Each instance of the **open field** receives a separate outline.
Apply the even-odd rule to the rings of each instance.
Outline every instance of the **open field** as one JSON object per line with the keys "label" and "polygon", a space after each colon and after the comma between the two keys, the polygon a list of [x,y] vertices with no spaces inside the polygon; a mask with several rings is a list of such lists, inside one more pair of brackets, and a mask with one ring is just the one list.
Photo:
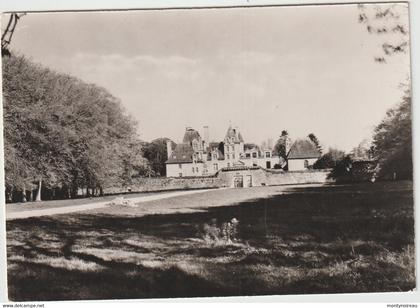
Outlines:
{"label": "open field", "polygon": [[[313,187],[262,187],[246,189],[226,189],[141,203],[138,208],[110,207],[78,213],[13,220],[7,222],[8,281],[10,300],[98,299],[282,294],[398,291],[407,291],[415,288],[413,195],[411,182],[389,182],[384,183]],[[238,220],[236,239],[232,242],[206,237],[206,226],[217,219],[219,229],[234,217]]]}

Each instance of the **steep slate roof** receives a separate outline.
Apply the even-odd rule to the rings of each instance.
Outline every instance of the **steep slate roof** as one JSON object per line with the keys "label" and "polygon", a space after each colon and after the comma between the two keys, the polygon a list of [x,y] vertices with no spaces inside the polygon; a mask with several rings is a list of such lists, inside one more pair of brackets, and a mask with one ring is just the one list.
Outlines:
{"label": "steep slate roof", "polygon": [[221,142],[210,142],[208,148],[210,149],[214,148],[218,148],[220,143]]}
{"label": "steep slate roof", "polygon": [[195,138],[196,139],[198,140],[200,137],[199,133],[195,130],[191,128],[187,128],[184,135],[183,142],[183,143],[188,144],[192,144],[192,142]]}
{"label": "steep slate roof", "polygon": [[194,152],[192,146],[189,144],[181,143],[183,144],[178,144],[166,162],[167,164],[184,163],[191,163],[193,162],[192,157]]}
{"label": "steep slate roof", "polygon": [[[218,149],[217,150],[218,156],[218,160],[224,160],[224,156],[222,152]],[[207,160],[210,161],[212,160],[212,156],[211,158],[212,153],[213,152],[209,151],[207,153]]]}
{"label": "steep slate roof", "polygon": [[238,138],[240,142],[244,142],[244,140],[240,132],[238,134]]}
{"label": "steep slate roof", "polygon": [[225,140],[228,138],[233,138],[235,143],[244,142],[244,140],[241,134],[238,130],[233,128],[230,125],[226,133]]}
{"label": "steep slate roof", "polygon": [[255,144],[249,143],[245,143],[244,146],[244,150],[250,150],[254,149],[259,150],[259,147]]}
{"label": "steep slate roof", "polygon": [[303,139],[299,139],[301,140],[296,140],[291,147],[287,156],[288,159],[297,159],[314,158],[318,158],[322,155],[321,154],[317,149],[316,147],[311,141]]}

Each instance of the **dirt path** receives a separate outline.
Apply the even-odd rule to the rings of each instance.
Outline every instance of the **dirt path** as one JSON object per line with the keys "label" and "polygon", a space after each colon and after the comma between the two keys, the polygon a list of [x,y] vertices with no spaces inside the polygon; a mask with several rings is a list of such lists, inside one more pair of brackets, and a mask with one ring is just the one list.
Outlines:
{"label": "dirt path", "polygon": [[[110,203],[110,199],[106,201],[86,204],[47,208],[39,209],[35,209],[11,212],[6,212],[6,220],[20,219],[25,218],[42,216],[49,215],[63,214],[76,212],[97,209],[106,207]],[[197,190],[181,191],[159,194],[155,195],[145,196],[130,198],[125,198],[125,200],[130,200],[134,203],[138,203],[158,200],[175,197],[201,193],[206,192],[213,189],[203,189],[201,190]]]}

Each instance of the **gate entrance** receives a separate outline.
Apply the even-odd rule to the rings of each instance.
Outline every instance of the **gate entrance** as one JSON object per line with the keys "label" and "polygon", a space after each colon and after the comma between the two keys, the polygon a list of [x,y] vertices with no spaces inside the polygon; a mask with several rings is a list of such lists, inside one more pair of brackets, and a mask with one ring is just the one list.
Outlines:
{"label": "gate entrance", "polygon": [[235,188],[239,188],[243,187],[243,176],[241,175],[236,175],[234,178],[234,186]]}

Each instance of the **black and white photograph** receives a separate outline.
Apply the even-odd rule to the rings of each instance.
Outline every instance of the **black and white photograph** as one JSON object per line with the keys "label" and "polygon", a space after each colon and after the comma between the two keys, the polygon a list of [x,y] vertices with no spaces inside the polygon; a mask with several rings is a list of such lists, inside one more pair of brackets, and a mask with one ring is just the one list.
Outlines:
{"label": "black and white photograph", "polygon": [[406,2],[279,5],[72,11],[23,11],[2,13],[1,25],[2,99],[3,124],[5,233],[7,257],[7,300],[19,302],[33,301],[108,300],[322,294],[409,293],[416,290],[415,225],[413,184],[412,83],[410,53],[410,4]]}

